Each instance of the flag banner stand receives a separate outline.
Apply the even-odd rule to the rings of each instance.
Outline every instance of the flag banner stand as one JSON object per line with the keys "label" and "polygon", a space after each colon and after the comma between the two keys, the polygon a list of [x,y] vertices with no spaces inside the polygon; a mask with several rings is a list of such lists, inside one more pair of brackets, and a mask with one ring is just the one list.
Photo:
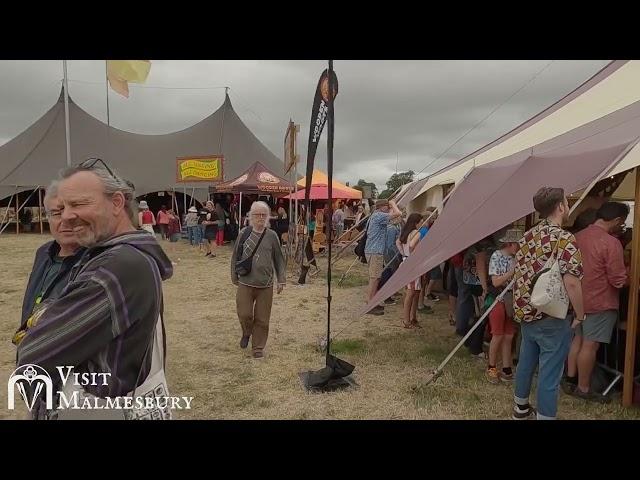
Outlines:
{"label": "flag banner stand", "polygon": [[[332,233],[331,223],[327,227],[328,264],[327,269],[327,327],[325,367],[319,370],[302,372],[299,375],[302,384],[306,391],[319,393],[335,391],[358,386],[351,376],[355,366],[331,354],[331,293],[332,271],[331,267],[332,253]],[[326,117],[328,125],[327,153],[329,218],[332,219],[333,207],[333,158],[334,136],[334,101],[337,94],[337,79],[333,70],[333,61],[329,59],[329,68],[323,72],[318,85],[312,115],[312,119],[316,111],[317,104],[320,113],[319,119],[320,124],[316,123],[317,130],[315,136],[313,127],[310,132],[309,155],[307,159],[307,171],[305,199],[308,215],[310,206],[309,195],[315,152],[325,118],[322,114],[324,105],[326,104]]]}

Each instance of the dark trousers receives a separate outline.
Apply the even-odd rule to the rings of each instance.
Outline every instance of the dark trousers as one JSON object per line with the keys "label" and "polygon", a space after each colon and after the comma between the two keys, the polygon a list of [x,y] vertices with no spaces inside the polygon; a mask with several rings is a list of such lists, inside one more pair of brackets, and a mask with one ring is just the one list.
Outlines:
{"label": "dark trousers", "polygon": [[460,336],[464,336],[468,330],[469,322],[470,319],[475,313],[472,295],[473,286],[466,284],[462,281],[462,268],[456,268],[455,271],[456,280],[458,285],[458,290],[456,310],[456,333]]}
{"label": "dark trousers", "polygon": [[[458,302],[456,313],[456,333],[463,337],[475,323],[479,317],[476,314],[475,302],[482,294],[482,287],[477,285],[470,285],[460,281],[459,285]],[[486,321],[474,331],[465,344],[473,354],[481,353],[486,323]]]}

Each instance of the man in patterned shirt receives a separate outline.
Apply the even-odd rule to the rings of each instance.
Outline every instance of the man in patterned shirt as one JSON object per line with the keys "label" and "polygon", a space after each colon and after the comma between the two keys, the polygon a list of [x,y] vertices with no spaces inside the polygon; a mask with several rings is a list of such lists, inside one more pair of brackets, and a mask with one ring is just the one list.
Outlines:
{"label": "man in patterned shirt", "polygon": [[[537,403],[537,419],[556,419],[559,385],[571,340],[571,330],[585,319],[581,285],[583,270],[581,254],[573,234],[562,229],[561,225],[568,219],[569,207],[563,188],[542,187],[533,198],[534,207],[542,219],[538,224],[526,233],[519,243],[516,259],[514,294],[515,320],[522,323],[522,336],[519,361],[516,372],[514,397],[515,403],[512,418],[519,420],[531,418],[535,411],[528,402],[534,372],[538,366]],[[556,253],[565,287],[575,314],[572,325],[569,317],[565,319],[554,318],[537,311],[530,303],[532,278],[546,266],[554,251]]]}

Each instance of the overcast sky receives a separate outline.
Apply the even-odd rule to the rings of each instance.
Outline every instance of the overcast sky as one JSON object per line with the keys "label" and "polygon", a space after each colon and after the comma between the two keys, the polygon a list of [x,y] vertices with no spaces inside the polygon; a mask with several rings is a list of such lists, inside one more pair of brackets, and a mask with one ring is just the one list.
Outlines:
{"label": "overcast sky", "polygon": [[[335,103],[336,119],[334,159],[336,179],[354,184],[360,178],[375,182],[381,191],[387,180],[397,169],[420,171],[501,104],[500,108],[421,175],[434,171],[492,141],[545,108],[575,88],[608,63],[604,61],[476,61],[335,61],[334,66],[339,82],[339,93]],[[304,170],[311,108],[317,81],[327,62],[317,61],[185,61],[154,60],[145,86],[130,85],[131,98],[127,99],[109,91],[110,121],[114,127],[137,133],[160,134],[183,129],[205,118],[223,103],[224,88],[208,88],[229,86],[232,105],[244,122],[273,153],[282,158],[283,136],[290,117],[301,126],[298,148]],[[59,94],[62,75],[62,61],[0,61],[0,145],[24,130],[52,106]],[[105,61],[68,61],[69,92],[82,109],[106,122]],[[326,169],[326,130],[316,156],[317,167]]]}

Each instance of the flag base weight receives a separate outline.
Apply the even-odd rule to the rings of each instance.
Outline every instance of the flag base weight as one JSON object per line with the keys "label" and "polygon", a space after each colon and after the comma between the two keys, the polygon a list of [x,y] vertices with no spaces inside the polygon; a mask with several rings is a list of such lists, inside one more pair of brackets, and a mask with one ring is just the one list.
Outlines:
{"label": "flag base weight", "polygon": [[326,366],[319,370],[310,370],[299,374],[303,386],[307,391],[318,392],[328,392],[342,389],[357,385],[351,376],[355,366],[333,355],[327,355],[326,360]]}
{"label": "flag base weight", "polygon": [[359,387],[351,375],[336,379],[329,380],[325,385],[319,386],[314,386],[309,384],[309,376],[313,371],[299,372],[299,377],[302,385],[305,390],[311,393],[326,393],[344,390],[352,387],[354,388]]}

